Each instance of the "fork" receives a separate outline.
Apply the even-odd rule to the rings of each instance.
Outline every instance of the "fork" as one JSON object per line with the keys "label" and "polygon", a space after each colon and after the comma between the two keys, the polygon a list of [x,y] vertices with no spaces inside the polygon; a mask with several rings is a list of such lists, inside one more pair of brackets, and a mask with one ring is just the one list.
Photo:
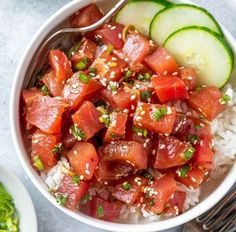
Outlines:
{"label": "fork", "polygon": [[229,192],[221,201],[208,211],[194,220],[184,225],[183,232],[198,232],[202,231],[225,232],[235,232],[236,230],[236,188],[235,188]]}
{"label": "fork", "polygon": [[45,65],[50,49],[53,49],[58,48],[64,45],[62,45],[65,40],[64,36],[66,35],[68,37],[72,35],[74,35],[76,38],[83,33],[85,33],[97,29],[110,20],[128,1],[129,0],[119,0],[114,7],[110,9],[110,11],[103,16],[100,20],[93,24],[85,27],[77,28],[67,28],[61,29],[57,31],[45,38],[39,46],[27,69],[23,86],[26,88],[30,87],[34,85],[36,81],[36,77],[42,70],[42,69]]}

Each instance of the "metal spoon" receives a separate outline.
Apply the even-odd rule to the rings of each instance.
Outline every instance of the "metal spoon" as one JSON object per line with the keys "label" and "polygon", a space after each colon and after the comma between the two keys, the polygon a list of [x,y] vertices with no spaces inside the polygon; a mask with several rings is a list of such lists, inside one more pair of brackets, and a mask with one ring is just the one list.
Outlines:
{"label": "metal spoon", "polygon": [[78,34],[86,33],[87,32],[92,31],[100,27],[105,23],[109,21],[127,2],[129,0],[120,0],[106,15],[97,22],[91,25],[85,27],[77,28],[65,28],[55,32],[43,41],[38,48],[36,52],[29,65],[25,75],[24,87],[26,88],[30,87],[34,85],[36,80],[36,77],[41,70],[44,65],[45,67],[45,63],[47,59],[50,49],[54,48],[59,46],[60,42],[62,42],[61,38],[66,35],[67,36],[73,35],[78,36]]}

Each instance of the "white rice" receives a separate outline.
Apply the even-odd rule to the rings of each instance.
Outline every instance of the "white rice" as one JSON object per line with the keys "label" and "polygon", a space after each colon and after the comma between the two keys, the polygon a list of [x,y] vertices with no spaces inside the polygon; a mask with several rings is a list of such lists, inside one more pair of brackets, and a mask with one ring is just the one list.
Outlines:
{"label": "white rice", "polygon": [[[225,172],[227,172],[234,161],[236,152],[236,92],[232,89],[231,85],[227,85],[223,91],[231,97],[231,101],[229,102],[228,106],[225,111],[216,118],[211,124],[211,129],[214,136],[213,142],[214,144],[213,148],[215,151],[214,162],[215,168],[211,174],[210,179],[216,179],[223,176]],[[118,220],[119,222],[132,223],[146,223],[159,220],[163,218],[163,216],[156,215],[152,215],[143,209],[131,206],[123,205],[122,207],[120,216]],[[70,170],[70,166],[66,158],[62,157],[56,166],[51,169],[48,173],[44,172],[41,172],[41,176],[42,178],[48,186],[50,190],[57,190],[64,176],[64,175],[61,169],[63,165]],[[184,211],[192,207],[199,202],[201,191],[201,187],[196,189],[190,189],[183,185],[178,182],[178,190],[186,191],[186,199],[184,205]],[[177,112],[184,113],[188,115],[196,116],[197,114],[193,111],[189,109],[186,103],[178,101],[174,105],[176,108]],[[154,177],[160,177],[160,173],[150,168],[149,171]],[[95,189],[90,188],[89,192],[92,196],[96,193]],[[103,50],[104,48],[100,49]]]}

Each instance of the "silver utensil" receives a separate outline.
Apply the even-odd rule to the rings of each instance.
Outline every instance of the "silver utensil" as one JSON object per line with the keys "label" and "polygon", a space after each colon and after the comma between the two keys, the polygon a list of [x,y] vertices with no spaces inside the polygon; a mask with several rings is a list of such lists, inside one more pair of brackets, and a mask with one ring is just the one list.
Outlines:
{"label": "silver utensil", "polygon": [[[128,1],[129,0],[120,0],[116,5],[97,22],[91,25],[85,27],[77,28],[65,28],[57,31],[51,35],[50,35],[46,38],[44,40],[39,46],[27,69],[25,77],[24,86],[26,88],[30,87],[34,85],[36,81],[36,77],[45,65],[45,64],[47,60],[50,49],[53,49],[58,48],[63,45],[63,42],[65,45],[65,41],[69,36],[73,35],[73,36],[78,38],[78,35],[94,30],[100,27],[105,23],[109,21]],[[64,37],[66,36],[67,38]]]}
{"label": "silver utensil", "polygon": [[235,232],[236,230],[236,188],[231,191],[216,205],[208,211],[194,220],[188,223],[184,226],[183,232],[198,232],[203,231],[224,232]]}

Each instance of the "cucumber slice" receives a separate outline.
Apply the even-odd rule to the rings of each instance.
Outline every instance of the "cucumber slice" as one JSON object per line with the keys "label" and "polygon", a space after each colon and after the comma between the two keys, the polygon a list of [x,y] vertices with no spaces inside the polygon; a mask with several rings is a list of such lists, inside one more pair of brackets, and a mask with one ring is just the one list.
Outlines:
{"label": "cucumber slice", "polygon": [[193,26],[191,27],[187,27],[179,30],[170,35],[166,41],[165,40],[164,46],[175,58],[177,62],[181,65],[185,67],[192,67],[196,69],[197,73],[197,85],[200,86],[204,85],[211,86],[215,86],[221,88],[228,82],[234,66],[234,56],[232,51],[230,47],[224,38],[220,36],[216,33],[205,27],[199,27]]}
{"label": "cucumber slice", "polygon": [[219,34],[223,36],[223,34],[219,25],[212,15],[209,12],[202,8],[194,5],[186,4],[181,4],[177,5],[173,5],[166,8],[157,13],[153,19],[150,26],[150,36],[157,44],[162,45],[167,38],[174,32],[184,27],[195,26],[201,26],[206,27]]}
{"label": "cucumber slice", "polygon": [[167,6],[171,4],[170,3],[164,0],[132,0],[127,3],[118,13],[115,18],[115,21],[125,25],[133,25],[140,32],[145,35],[149,35],[149,30],[150,24],[155,14]]}

